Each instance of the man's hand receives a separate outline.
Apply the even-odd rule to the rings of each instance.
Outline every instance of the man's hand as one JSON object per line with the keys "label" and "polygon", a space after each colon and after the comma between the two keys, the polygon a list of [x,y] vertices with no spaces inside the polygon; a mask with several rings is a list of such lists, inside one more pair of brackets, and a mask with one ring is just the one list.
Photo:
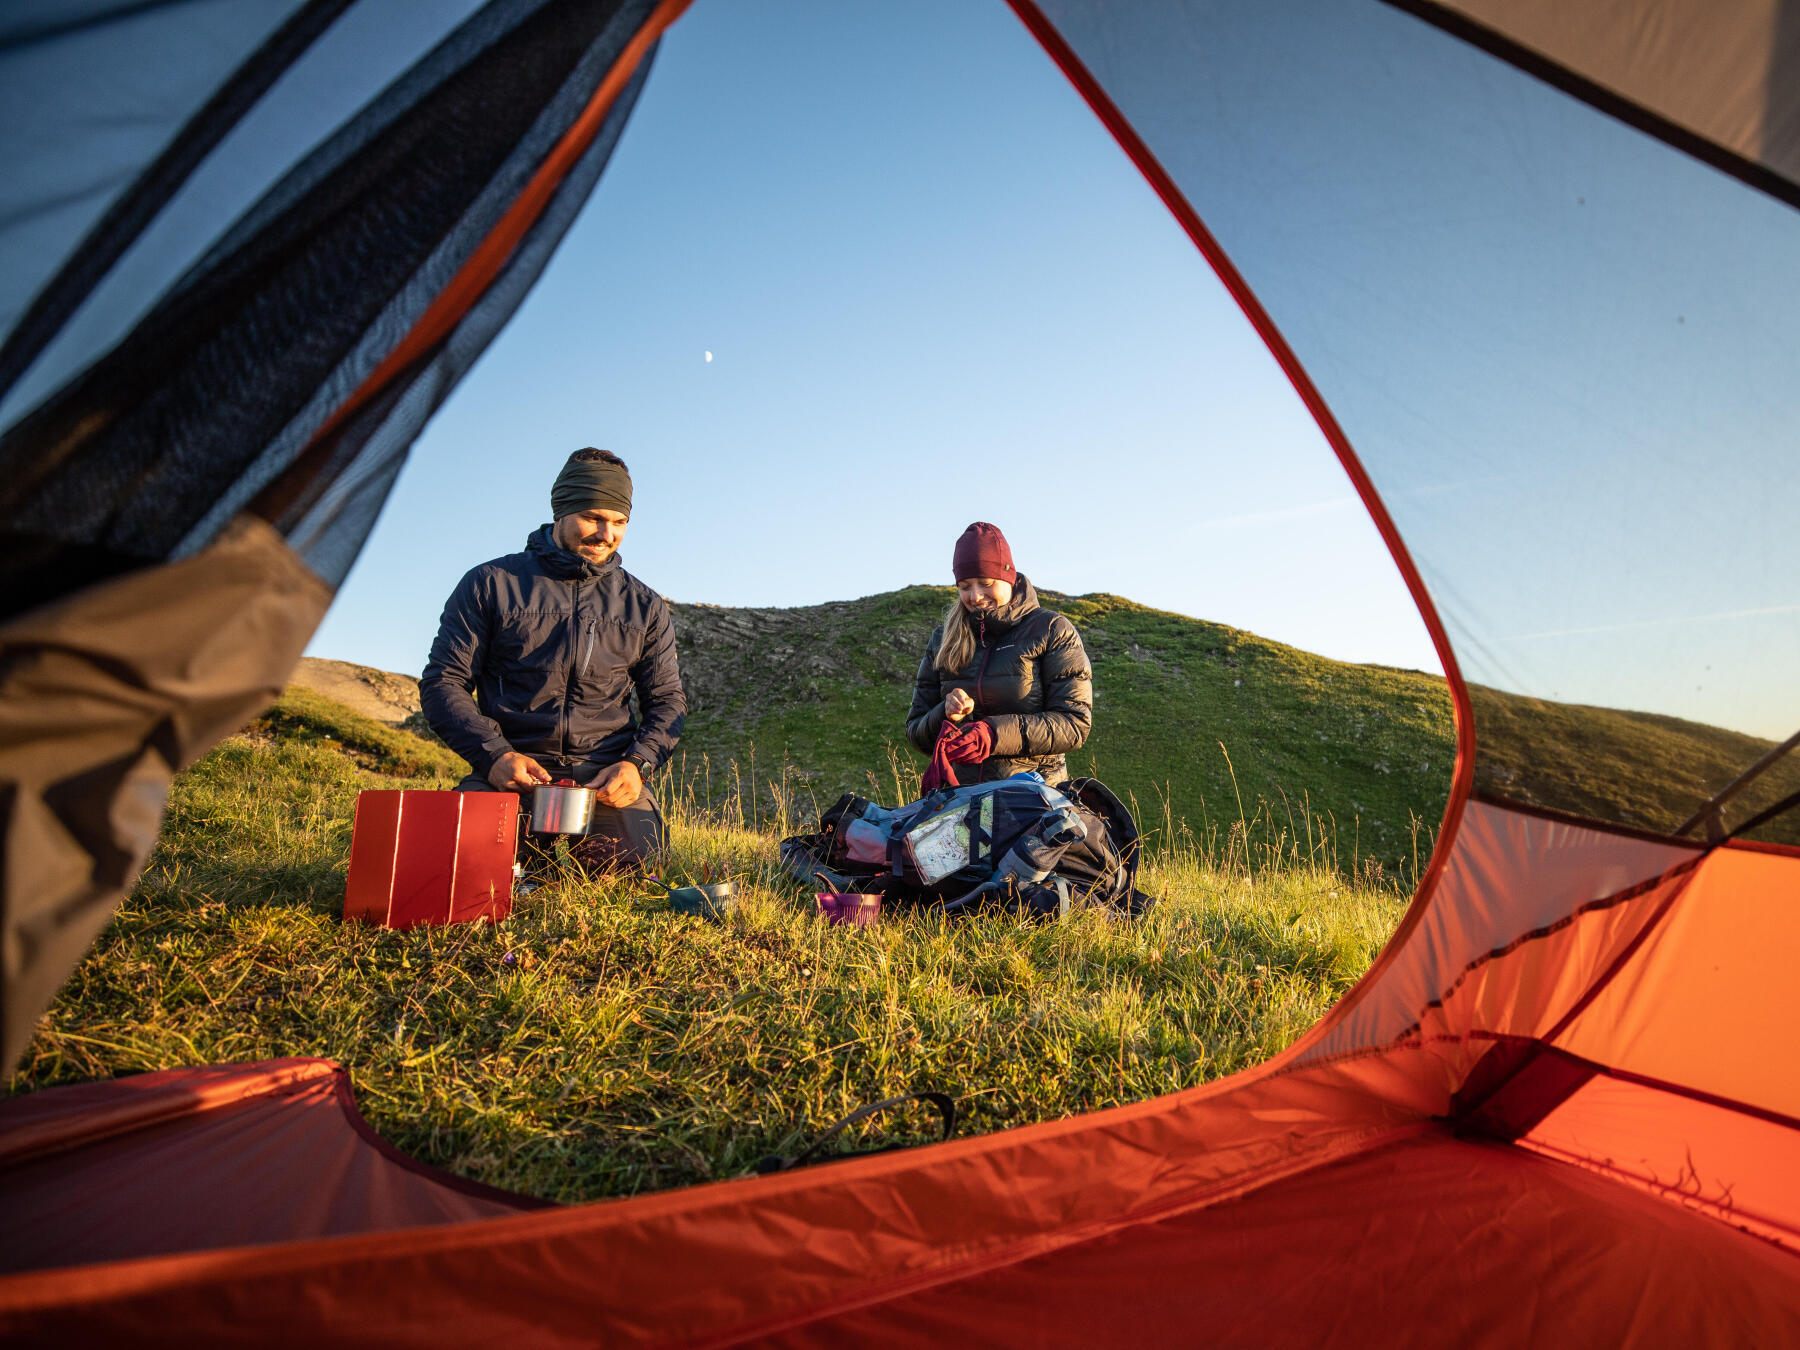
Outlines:
{"label": "man's hand", "polygon": [[637,801],[642,791],[642,778],[638,767],[633,761],[625,760],[609,766],[602,770],[590,785],[599,801],[616,809],[628,807]]}
{"label": "man's hand", "polygon": [[975,705],[974,701],[964,689],[954,688],[944,697],[945,716],[952,721],[959,721],[974,711]]}
{"label": "man's hand", "polygon": [[489,784],[500,791],[526,792],[537,786],[549,784],[553,778],[538,762],[523,753],[512,751],[501,756],[492,767],[487,776]]}

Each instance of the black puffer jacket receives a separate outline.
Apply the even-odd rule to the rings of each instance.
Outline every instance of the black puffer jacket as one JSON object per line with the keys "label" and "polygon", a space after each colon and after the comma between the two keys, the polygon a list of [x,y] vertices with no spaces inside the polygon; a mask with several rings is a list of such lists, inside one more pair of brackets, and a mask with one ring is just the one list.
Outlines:
{"label": "black puffer jacket", "polygon": [[[484,778],[498,757],[514,749],[555,765],[640,759],[653,768],[666,760],[680,737],[686,709],[668,610],[662,598],[623,569],[617,554],[598,567],[553,544],[547,524],[531,534],[525,551],[482,564],[466,574],[448,600],[420,685],[422,710],[432,728]],[[636,690],[643,723],[634,722],[629,701]]]}
{"label": "black puffer jacket", "polygon": [[978,645],[968,665],[956,676],[942,676],[935,664],[943,627],[934,628],[920,666],[907,727],[908,740],[924,754],[931,754],[944,719],[944,697],[952,688],[963,688],[976,702],[970,721],[984,719],[994,726],[994,753],[974,774],[965,771],[976,766],[957,766],[961,781],[989,781],[1034,769],[1053,784],[1069,778],[1064,755],[1085,743],[1092,721],[1091,667],[1078,631],[1064,615],[1042,608],[1028,578],[1020,574],[1010,603],[980,621]]}

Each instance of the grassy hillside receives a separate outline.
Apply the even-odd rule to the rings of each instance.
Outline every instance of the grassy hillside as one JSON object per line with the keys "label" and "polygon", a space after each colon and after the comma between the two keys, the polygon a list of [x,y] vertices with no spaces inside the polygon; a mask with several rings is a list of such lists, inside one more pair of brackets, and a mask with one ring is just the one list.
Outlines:
{"label": "grassy hillside", "polygon": [[[1094,662],[1096,732],[1071,766],[1103,778],[1136,804],[1149,830],[1188,828],[1198,839],[1223,849],[1237,829],[1240,847],[1295,839],[1351,874],[1371,864],[1406,880],[1427,855],[1449,785],[1453,759],[1453,722],[1444,682],[1416,672],[1334,662],[1251,634],[1102,595],[1071,597],[1045,593],[1044,600],[1078,624]],[[782,809],[803,817],[850,789],[894,800],[910,796],[923,759],[904,744],[904,719],[926,637],[952,595],[948,588],[917,587],[851,601],[786,610],[672,605],[692,708],[682,750],[699,798],[715,806],[740,799],[749,819]],[[1482,753],[1477,786],[1504,797],[1655,830],[1671,830],[1770,746],[1767,741],[1670,717],[1541,701],[1474,687]],[[1734,803],[1728,824],[1800,789],[1800,755],[1781,763]],[[325,674],[350,691],[398,677],[346,666]],[[1800,813],[1789,813],[1753,836],[1800,843]]]}
{"label": "grassy hillside", "polygon": [[[1094,665],[1096,697],[1094,735],[1070,763],[1136,800],[1146,824],[1184,822],[1196,836],[1220,844],[1241,818],[1257,842],[1327,830],[1341,867],[1353,872],[1369,859],[1406,878],[1427,858],[1449,787],[1454,757],[1453,716],[1444,681],[1418,672],[1336,662],[1246,632],[1101,595],[1042,594],[1046,604],[1067,614],[1081,631]],[[916,587],[854,601],[780,611],[673,606],[694,707],[683,746],[713,763],[715,800],[723,766],[736,758],[745,773],[753,751],[760,785],[783,772],[822,806],[845,790],[907,795],[887,765],[916,773],[924,760],[904,744],[904,719],[924,642],[952,595],[949,588]],[[1474,686],[1481,753],[1479,786],[1500,796],[1654,830],[1670,830],[1772,746],[1769,741],[1672,717],[1538,700]],[[1734,802],[1728,825],[1800,789],[1800,756],[1789,756]],[[1752,836],[1800,844],[1800,813],[1788,813]]]}
{"label": "grassy hillside", "polygon": [[[1257,841],[1306,836],[1309,807],[1315,845],[1321,828],[1335,833],[1336,854],[1347,871],[1367,857],[1410,874],[1416,844],[1423,859],[1449,789],[1454,742],[1449,699],[1442,680],[1417,673],[1334,662],[1230,628],[1148,608],[1110,595],[1067,597],[1045,592],[1043,600],[1075,621],[1094,663],[1095,734],[1070,763],[1136,800],[1147,825],[1183,820],[1197,837],[1220,845],[1241,818]],[[953,594],[948,588],[916,587],[860,600],[793,609],[748,610],[676,604],[675,619],[693,707],[683,745],[691,767],[710,764],[715,801],[734,758],[747,775],[753,753],[758,791],[782,776],[823,807],[847,789],[893,796],[911,790],[892,781],[891,758],[915,776],[925,761],[904,743],[904,722],[924,642]]]}
{"label": "grassy hillside", "polygon": [[[1517,800],[1663,832],[1672,831],[1772,747],[1769,741],[1672,717],[1553,702],[1502,694],[1478,686],[1471,689],[1480,743],[1477,787]],[[1800,755],[1791,754],[1775,764],[1728,804],[1725,823],[1729,829],[1800,789]],[[1778,816],[1748,837],[1800,845],[1800,810]]]}
{"label": "grassy hillside", "polygon": [[[525,898],[506,923],[397,933],[339,921],[354,796],[362,787],[446,786],[462,766],[439,747],[311,696],[289,694],[265,720],[177,778],[165,832],[139,886],[43,1018],[10,1091],[198,1062],[320,1054],[350,1065],[360,1105],[376,1128],[409,1153],[488,1183],[570,1201],[738,1175],[768,1153],[789,1152],[854,1106],[915,1087],[938,1087],[960,1098],[970,1133],[1042,1120],[1195,1085],[1266,1058],[1311,1024],[1366,968],[1405,906],[1391,888],[1353,885],[1288,853],[1237,851],[1230,863],[1192,847],[1164,851],[1140,878],[1163,902],[1138,924],[1091,914],[1052,924],[891,914],[874,930],[825,928],[809,898],[774,870],[776,836],[694,808],[697,796],[672,783],[673,875],[708,865],[742,884],[744,905],[723,924],[676,916],[647,885],[565,880]],[[923,1140],[933,1128],[926,1112],[875,1121],[851,1146]]]}
{"label": "grassy hillside", "polygon": [[291,685],[273,705],[244,730],[246,739],[265,744],[276,740],[293,747],[316,746],[336,747],[359,768],[392,777],[447,780],[444,785],[451,786],[470,771],[465,761],[434,738],[374,720],[308,688]]}

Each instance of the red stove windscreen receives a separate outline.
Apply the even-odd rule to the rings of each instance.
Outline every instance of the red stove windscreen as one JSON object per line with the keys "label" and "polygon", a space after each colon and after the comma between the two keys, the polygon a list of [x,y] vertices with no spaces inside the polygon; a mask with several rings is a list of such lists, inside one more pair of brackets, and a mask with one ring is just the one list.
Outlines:
{"label": "red stove windscreen", "polygon": [[513,794],[418,790],[380,790],[358,794],[343,917],[404,929],[423,923],[443,924],[481,919],[502,920],[510,913],[519,801]]}

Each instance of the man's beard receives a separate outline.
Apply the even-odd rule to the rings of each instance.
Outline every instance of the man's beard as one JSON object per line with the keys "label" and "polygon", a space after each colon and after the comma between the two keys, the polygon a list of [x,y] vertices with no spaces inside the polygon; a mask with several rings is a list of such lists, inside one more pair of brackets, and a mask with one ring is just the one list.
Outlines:
{"label": "man's beard", "polygon": [[583,539],[574,538],[564,539],[560,530],[552,530],[552,542],[563,549],[589,562],[597,564],[604,563],[617,551],[617,545],[609,545],[602,541],[591,537]]}

